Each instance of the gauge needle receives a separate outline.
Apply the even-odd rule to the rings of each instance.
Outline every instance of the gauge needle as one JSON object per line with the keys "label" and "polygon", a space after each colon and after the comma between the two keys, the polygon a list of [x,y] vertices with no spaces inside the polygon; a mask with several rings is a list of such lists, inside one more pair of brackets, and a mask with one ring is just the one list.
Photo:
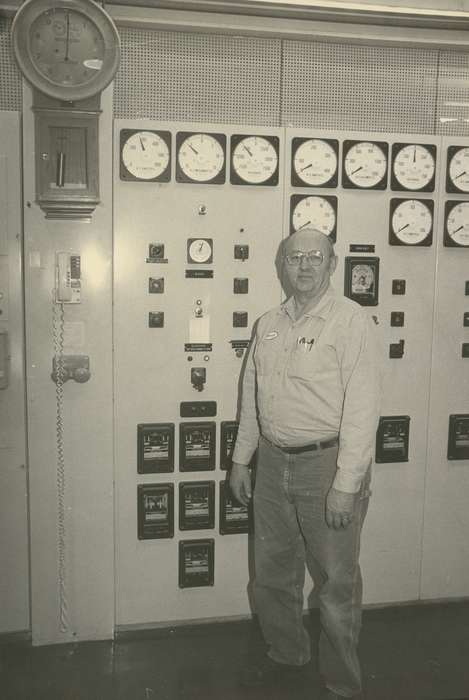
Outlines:
{"label": "gauge needle", "polygon": [[199,248],[199,252],[201,252],[203,248],[204,244],[203,241],[201,244],[200,242]]}
{"label": "gauge needle", "polygon": [[243,143],[243,147],[245,151],[246,150],[250,156],[251,157],[252,157],[252,153],[250,149],[245,145]]}
{"label": "gauge needle", "polygon": [[453,235],[460,231],[462,229],[464,229],[464,225],[461,225],[461,226],[457,228],[457,229],[452,232]]}
{"label": "gauge needle", "polygon": [[311,224],[311,220],[310,220],[306,222],[301,226],[296,230],[299,230],[310,224]]}
{"label": "gauge needle", "polygon": [[462,172],[456,176],[454,177],[454,181],[455,180],[462,176],[468,174],[466,173],[468,172],[464,171]]}
{"label": "gauge needle", "polygon": [[415,163],[416,161],[416,146],[414,146],[413,162]]}
{"label": "gauge needle", "polygon": [[351,172],[351,176],[352,175],[361,170],[362,168],[363,170],[363,166],[359,166],[359,167],[355,169],[355,170]]}
{"label": "gauge needle", "polygon": [[70,30],[70,25],[69,12],[67,12],[66,36],[66,51],[64,59],[66,61],[70,60],[69,59],[69,50]]}
{"label": "gauge needle", "polygon": [[398,229],[398,233],[399,232],[407,228],[410,224],[408,222],[407,224]]}
{"label": "gauge needle", "polygon": [[303,167],[300,171],[301,172],[302,172],[307,169],[311,167],[312,167],[312,163],[308,164],[308,165]]}
{"label": "gauge needle", "polygon": [[140,142],[142,150],[143,150],[144,152],[145,148],[143,141],[141,137],[139,137]]}
{"label": "gauge needle", "polygon": [[193,152],[197,155],[199,155],[198,151],[190,144],[189,145],[189,146]]}

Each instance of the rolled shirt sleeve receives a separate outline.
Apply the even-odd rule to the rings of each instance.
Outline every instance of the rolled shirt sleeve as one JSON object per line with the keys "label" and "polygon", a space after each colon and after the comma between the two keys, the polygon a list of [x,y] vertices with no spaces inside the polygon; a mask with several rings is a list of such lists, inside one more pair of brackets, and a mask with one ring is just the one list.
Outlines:
{"label": "rolled shirt sleeve", "polygon": [[244,371],[242,383],[241,414],[236,443],[233,453],[232,461],[240,464],[249,465],[258,445],[260,431],[257,416],[256,391],[256,374],[254,362],[254,355],[256,340],[254,336],[249,348]]}

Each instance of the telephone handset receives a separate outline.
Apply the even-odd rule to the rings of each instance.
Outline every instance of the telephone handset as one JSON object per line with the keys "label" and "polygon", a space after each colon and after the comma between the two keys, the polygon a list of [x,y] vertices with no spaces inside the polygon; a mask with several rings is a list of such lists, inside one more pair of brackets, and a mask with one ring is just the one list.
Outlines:
{"label": "telephone handset", "polygon": [[56,252],[56,291],[55,298],[57,303],[66,303],[75,304],[81,302],[81,256],[75,253],[61,252]]}

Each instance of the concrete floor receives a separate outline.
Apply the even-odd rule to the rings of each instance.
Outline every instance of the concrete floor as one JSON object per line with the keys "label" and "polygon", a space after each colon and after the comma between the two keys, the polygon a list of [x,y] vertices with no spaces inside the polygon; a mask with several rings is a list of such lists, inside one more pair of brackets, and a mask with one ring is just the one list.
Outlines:
{"label": "concrete floor", "polygon": [[[136,635],[121,635],[117,641],[94,642],[33,648],[23,643],[0,646],[0,700],[301,700],[314,700],[318,695],[319,681],[314,662],[308,672],[308,681],[296,686],[279,686],[266,690],[240,688],[238,681],[239,671],[248,660],[264,649],[257,626],[252,621],[147,632]],[[411,606],[365,611],[361,643],[361,652],[367,700],[469,700],[469,602],[447,604]],[[317,620],[314,613],[307,622],[315,646]]]}

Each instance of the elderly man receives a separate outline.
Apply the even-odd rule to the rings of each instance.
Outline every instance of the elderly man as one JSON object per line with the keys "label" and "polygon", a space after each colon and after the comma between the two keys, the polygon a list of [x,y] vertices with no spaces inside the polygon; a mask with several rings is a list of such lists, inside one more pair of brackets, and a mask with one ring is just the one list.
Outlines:
{"label": "elderly man", "polygon": [[334,292],[329,282],[338,262],[330,238],[315,230],[303,228],[284,241],[281,250],[284,278],[292,292],[289,299],[260,318],[248,356],[243,381],[240,423],[229,484],[237,500],[246,505],[251,498],[251,478],[248,466],[256,449],[258,454],[254,502],[255,536],[255,604],[265,639],[269,646],[268,657],[245,676],[244,683],[258,685],[297,675],[292,669],[304,669],[310,658],[310,640],[302,622],[305,562],[318,594],[320,613],[319,669],[324,683],[324,698],[363,697],[357,646],[361,622],[362,579],[358,562],[361,530],[368,504],[371,461],[379,413],[379,375],[372,326],[360,305]]}

